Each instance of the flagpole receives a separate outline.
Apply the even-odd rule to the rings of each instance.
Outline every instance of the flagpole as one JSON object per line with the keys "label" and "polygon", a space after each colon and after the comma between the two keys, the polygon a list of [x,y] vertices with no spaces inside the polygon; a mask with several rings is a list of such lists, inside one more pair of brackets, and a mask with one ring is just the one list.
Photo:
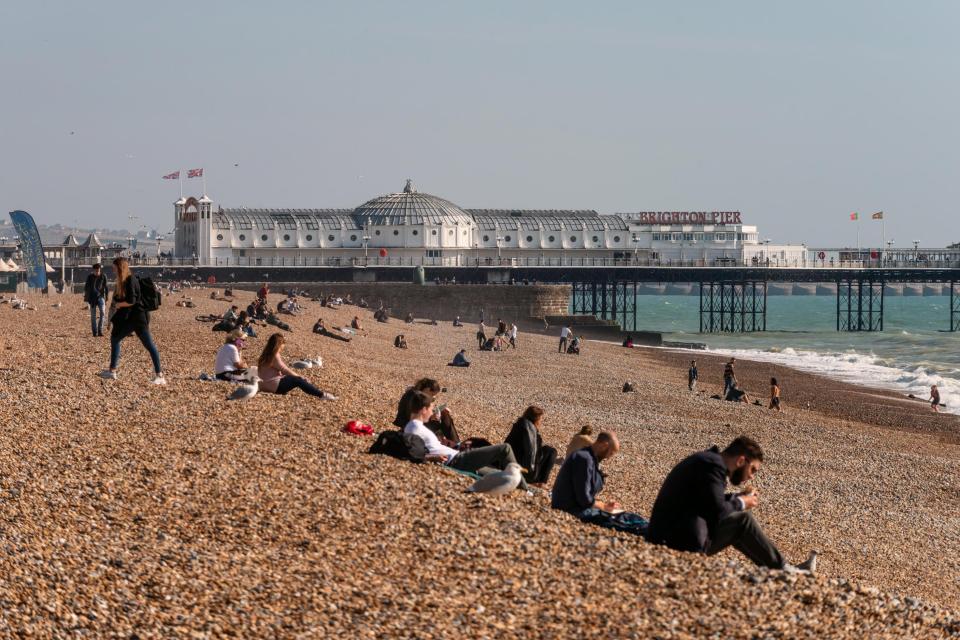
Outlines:
{"label": "flagpole", "polygon": [[183,196],[183,175],[182,171],[178,171],[178,179],[180,190],[180,197],[182,200]]}

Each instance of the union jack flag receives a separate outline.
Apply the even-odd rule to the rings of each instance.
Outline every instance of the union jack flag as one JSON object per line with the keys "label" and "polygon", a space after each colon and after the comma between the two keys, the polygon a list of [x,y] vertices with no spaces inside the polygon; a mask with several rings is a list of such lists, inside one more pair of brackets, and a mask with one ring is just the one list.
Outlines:
{"label": "union jack flag", "polygon": [[192,169],[188,170],[187,178],[194,178],[203,176],[203,168],[199,168],[197,169]]}
{"label": "union jack flag", "polygon": [[175,179],[179,179],[180,175],[180,171],[178,170],[179,171],[162,176],[162,179],[169,180]]}

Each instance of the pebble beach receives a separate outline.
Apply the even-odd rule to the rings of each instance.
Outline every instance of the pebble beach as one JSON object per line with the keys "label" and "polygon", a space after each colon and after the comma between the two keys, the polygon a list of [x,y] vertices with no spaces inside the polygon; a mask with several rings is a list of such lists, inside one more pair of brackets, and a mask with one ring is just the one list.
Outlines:
{"label": "pebble beach", "polygon": [[[475,324],[374,322],[371,311],[347,305],[333,311],[310,301],[287,335],[286,361],[321,355],[325,366],[303,372],[312,382],[340,399],[324,403],[296,391],[284,396],[261,394],[246,402],[226,402],[230,383],[201,381],[225,336],[194,317],[227,310],[203,289],[187,291],[196,308],[176,307],[180,292],[167,297],[150,322],[169,384],[152,386],[149,358],[135,337],[124,341],[118,381],[97,378],[109,359],[109,339],[92,337],[80,295],[28,298],[37,312],[0,307],[0,637],[560,638],[939,638],[960,635],[960,419],[882,390],[857,387],[766,363],[738,362],[737,377],[763,407],[712,400],[721,389],[722,357],[587,341],[580,357],[557,354],[557,337],[520,331],[519,350],[477,352]],[[762,443],[767,459],[754,483],[761,497],[755,516],[790,561],[801,561],[812,548],[821,554],[816,577],[757,569],[733,550],[709,558],[654,546],[630,535],[593,527],[551,509],[544,491],[481,499],[462,493],[472,480],[433,464],[417,465],[366,453],[372,439],[342,432],[351,419],[388,429],[403,390],[424,375],[439,379],[461,435],[501,442],[514,421],[530,403],[544,407],[543,438],[561,451],[583,423],[619,433],[622,453],[606,463],[606,498],[647,516],[665,473],[685,455],[746,433]],[[365,328],[350,344],[315,335],[309,330],[319,316],[330,326],[346,326],[358,314]],[[765,409],[769,376],[780,379],[785,413]],[[259,325],[243,354],[252,363],[275,328]],[[686,390],[686,365],[695,356],[702,378],[697,394]],[[445,366],[462,347],[474,363],[467,369]],[[404,333],[411,348],[394,349],[393,337]],[[244,308],[254,294],[237,291],[236,303]],[[621,393],[624,381],[636,382],[637,392]]]}

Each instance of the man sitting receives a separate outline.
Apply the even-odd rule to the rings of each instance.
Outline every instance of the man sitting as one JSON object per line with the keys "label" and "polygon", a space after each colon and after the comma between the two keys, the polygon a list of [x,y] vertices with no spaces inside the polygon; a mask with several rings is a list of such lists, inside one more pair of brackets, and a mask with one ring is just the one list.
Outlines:
{"label": "man sitting", "polygon": [[395,337],[394,343],[394,347],[402,349],[407,349],[407,343],[403,334],[399,334],[399,335]]}
{"label": "man sitting", "polygon": [[460,367],[469,367],[471,363],[470,362],[466,355],[465,349],[461,349],[455,356],[449,366]]}
{"label": "man sitting", "polygon": [[601,526],[641,535],[645,533],[647,521],[636,514],[623,511],[619,503],[602,501],[597,498],[604,486],[604,475],[600,469],[600,462],[613,457],[619,452],[619,440],[613,431],[601,431],[593,443],[588,446],[572,452],[564,461],[556,477],[551,496],[551,508],[565,511],[584,521]]}
{"label": "man sitting", "polygon": [[318,318],[318,320],[313,327],[312,332],[319,335],[350,343],[352,337],[339,334],[327,329],[322,318]]}
{"label": "man sitting", "polygon": [[[442,444],[436,434],[424,425],[424,421],[429,420],[434,412],[434,400],[430,395],[420,391],[412,391],[409,399],[410,419],[404,428],[404,433],[415,435],[422,439],[429,457],[436,459],[449,467],[463,471],[475,472],[484,467],[490,467],[502,470],[510,463],[516,463],[511,447],[507,444],[484,446],[461,451]],[[525,491],[529,488],[522,478],[519,487]]]}
{"label": "man sitting", "polygon": [[738,382],[732,382],[728,388],[728,390],[724,399],[728,401],[743,403],[748,403],[749,399],[745,391],[739,387]]}
{"label": "man sitting", "polygon": [[582,338],[577,336],[572,339],[567,349],[567,354],[580,355]]}
{"label": "man sitting", "polygon": [[[715,447],[693,454],[677,464],[665,479],[653,507],[648,535],[649,541],[676,549],[713,555],[732,545],[757,565],[777,569],[790,568],[774,544],[767,538],[749,511],[760,503],[756,490],[749,488],[737,494],[725,494],[727,479],[735,486],[750,481],[758,471],[765,457],[760,445],[749,437],[739,436],[722,451]],[[816,552],[796,569],[814,572],[816,565]]]}

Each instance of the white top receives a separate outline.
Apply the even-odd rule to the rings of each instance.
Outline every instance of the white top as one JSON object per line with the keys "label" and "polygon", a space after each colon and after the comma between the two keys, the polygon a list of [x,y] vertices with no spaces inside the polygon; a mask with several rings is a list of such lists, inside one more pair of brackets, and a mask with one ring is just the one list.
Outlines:
{"label": "white top", "polygon": [[511,328],[510,333],[511,337],[515,339],[517,337],[518,329],[516,325],[512,325]]}
{"label": "white top", "polygon": [[570,328],[568,327],[564,327],[561,332],[560,336],[561,338],[565,338],[569,337],[572,332]]}
{"label": "white top", "polygon": [[408,422],[404,428],[404,433],[415,435],[420,437],[424,442],[429,455],[439,455],[445,457],[445,463],[449,463],[459,452],[454,449],[444,445],[440,442],[439,438],[419,420],[413,419]]}
{"label": "white top", "polygon": [[230,372],[235,370],[235,365],[240,359],[239,349],[233,343],[225,343],[218,351],[216,355],[215,370],[215,374],[226,372]]}

